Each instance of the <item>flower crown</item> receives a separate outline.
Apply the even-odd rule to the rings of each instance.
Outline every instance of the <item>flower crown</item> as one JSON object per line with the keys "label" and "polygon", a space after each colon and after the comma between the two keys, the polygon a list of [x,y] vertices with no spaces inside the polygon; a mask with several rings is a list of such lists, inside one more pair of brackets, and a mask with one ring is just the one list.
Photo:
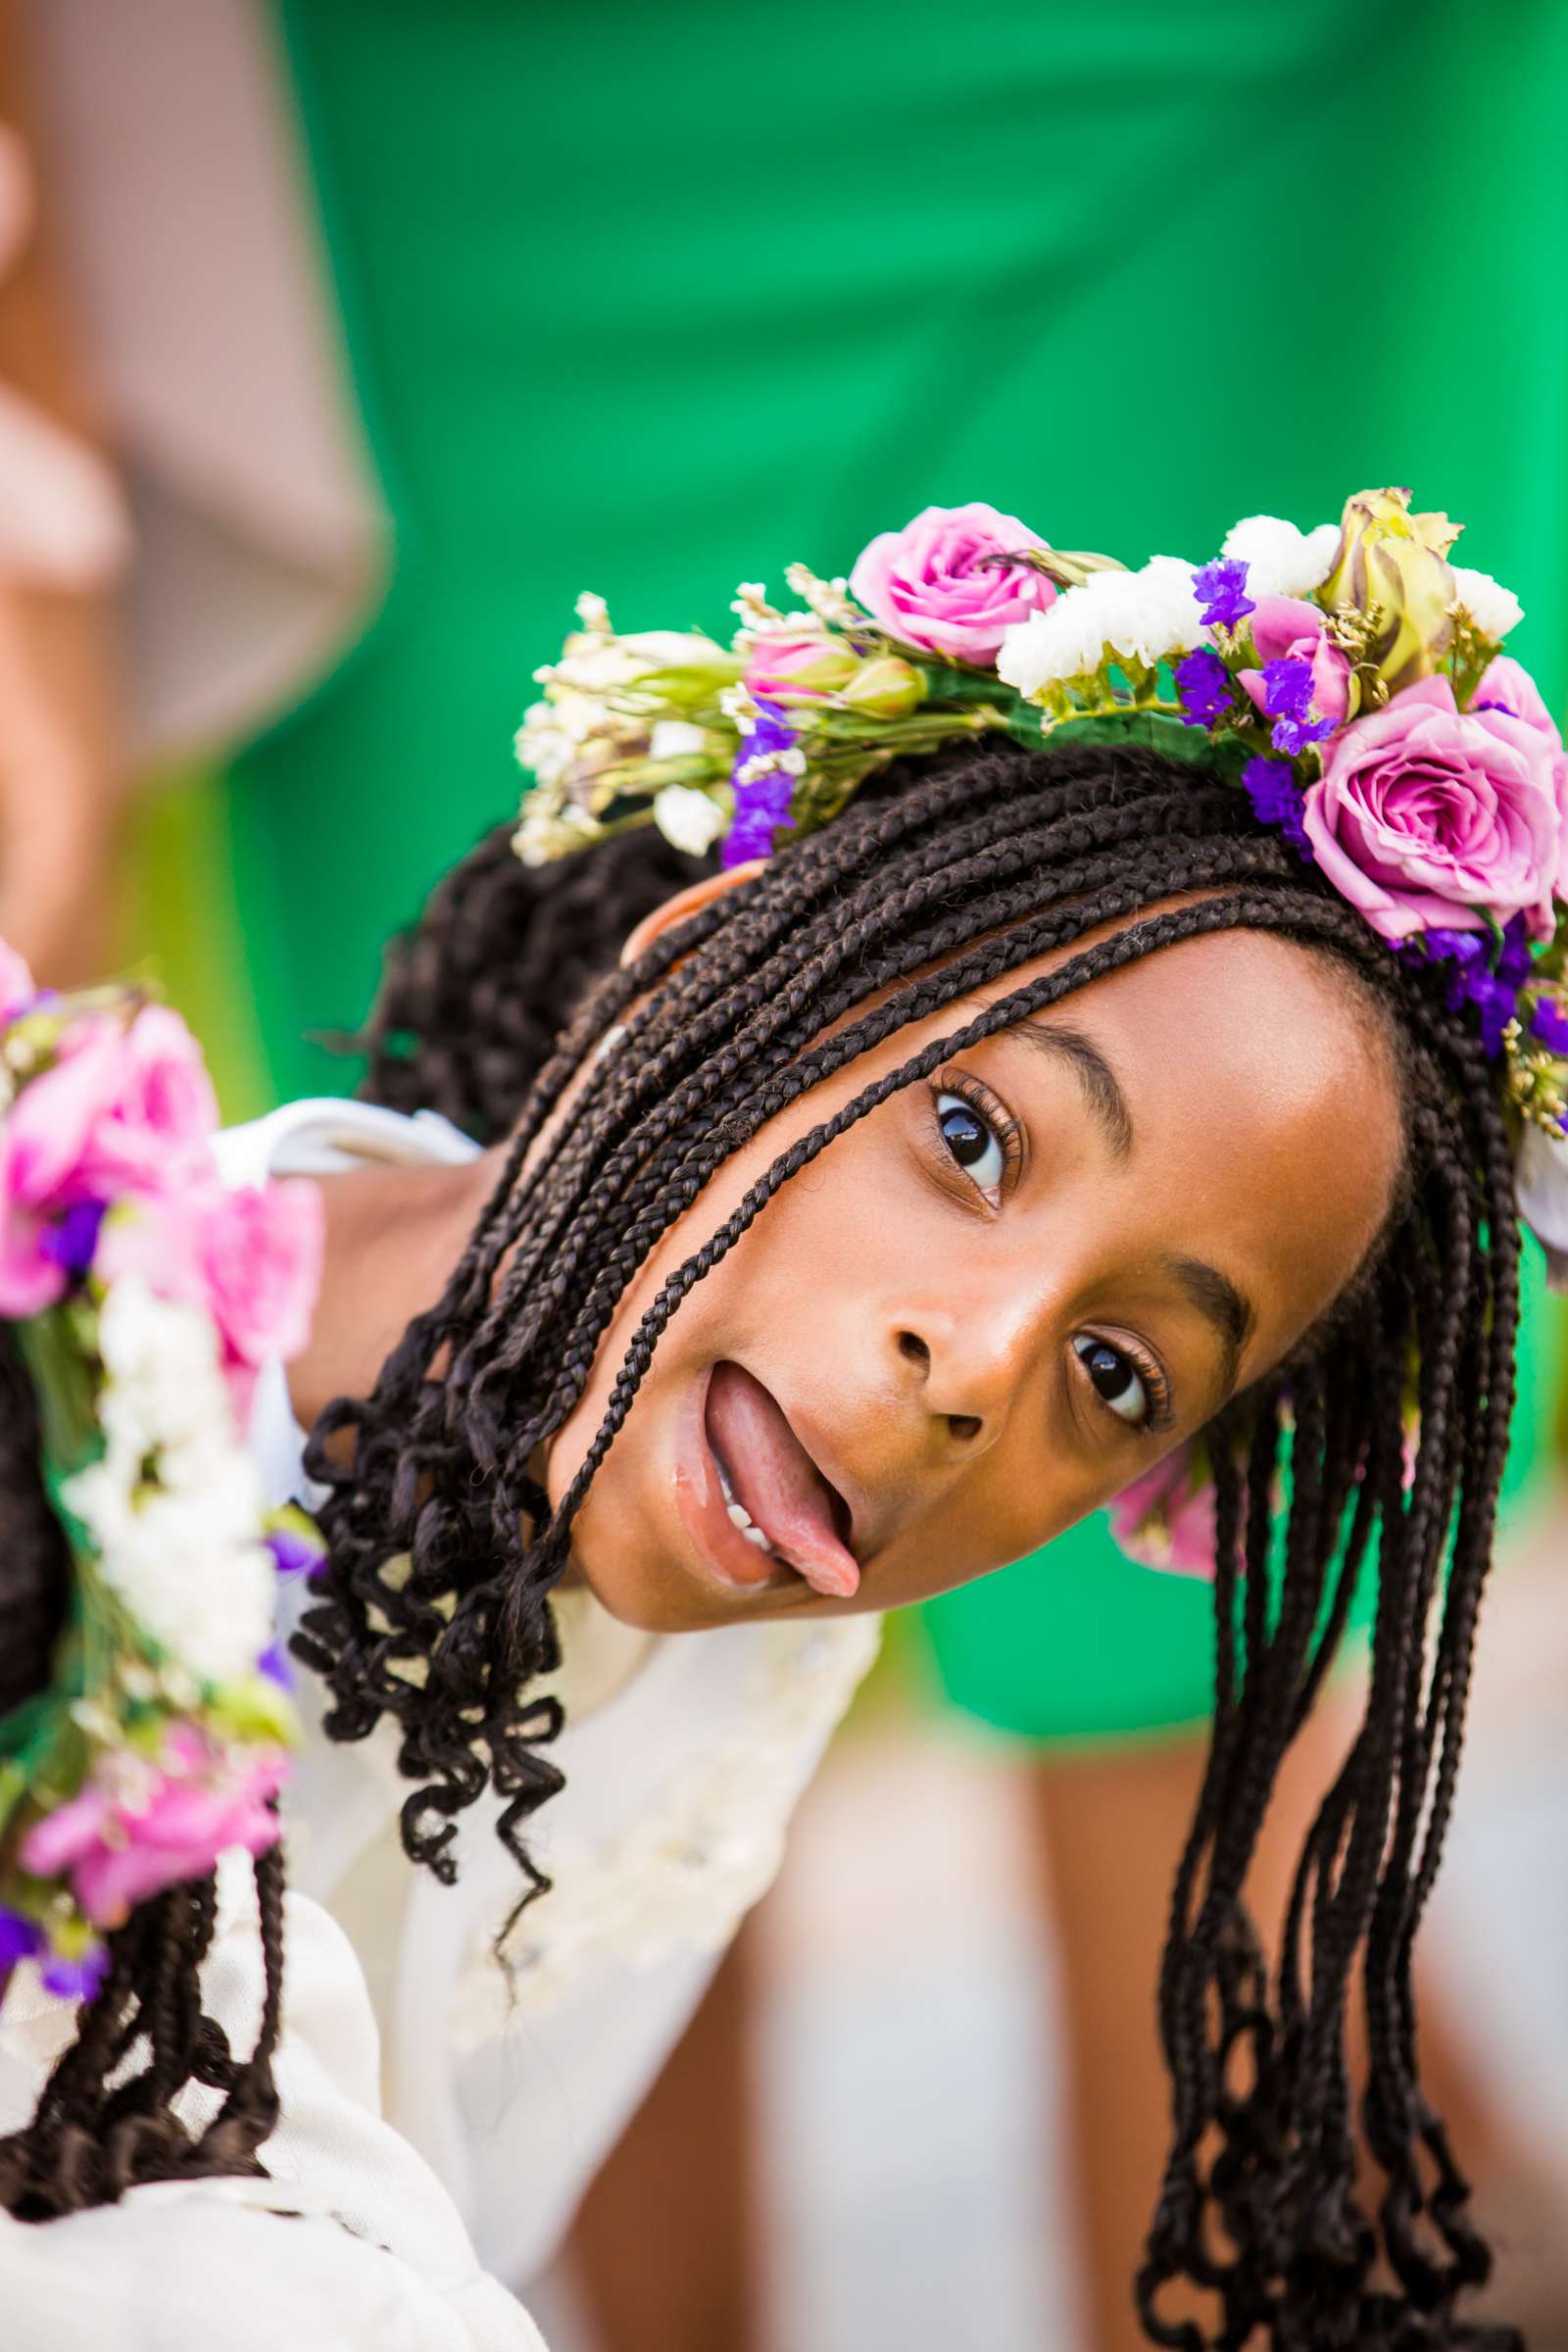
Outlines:
{"label": "flower crown", "polygon": [[1241,521],[1203,566],[1161,556],[1131,572],[1105,556],[1058,552],[1019,519],[982,504],[925,511],[904,529],[874,538],[846,579],[822,580],[798,564],[786,576],[805,609],[780,612],[751,584],[734,601],[741,624],[728,651],[698,632],[614,633],[602,598],[579,599],[580,621],[516,735],[517,758],[535,776],[514,841],[523,861],[539,864],[649,820],[680,850],[739,864],[832,819],[865,776],[894,759],[994,731],[1036,745],[1049,734],[1139,738],[1221,770],[1398,953],[1446,966],[1452,1004],[1472,1006],[1488,1051],[1504,1056],[1507,1097],[1523,1119],[1557,1140],[1568,1104],[1568,1007],[1559,908],[1568,892],[1568,766],[1560,734],[1528,673],[1499,650],[1523,612],[1509,590],[1447,560],[1460,528],[1442,514],[1411,514],[1407,490],[1352,496],[1340,522],[1305,532],[1269,516]]}
{"label": "flower crown", "polygon": [[211,1151],[218,1108],[197,1048],[175,1013],[129,991],[102,990],[65,999],[37,991],[21,960],[0,942],[0,1312],[38,1396],[43,1477],[70,1543],[73,1576],[49,1686],[0,1717],[0,1984],[18,1960],[35,1960],[45,1986],[67,1999],[92,1997],[108,1965],[103,1936],[152,1893],[204,1873],[231,1845],[260,1854],[278,1838],[275,1799],[298,1730],[272,1630],[275,1577],[317,1565],[322,1547],[303,1513],[268,1510],[243,1432],[256,1373],[269,1356],[296,1352],[307,1335],[321,1254],[318,1194],[306,1182],[225,1191]]}

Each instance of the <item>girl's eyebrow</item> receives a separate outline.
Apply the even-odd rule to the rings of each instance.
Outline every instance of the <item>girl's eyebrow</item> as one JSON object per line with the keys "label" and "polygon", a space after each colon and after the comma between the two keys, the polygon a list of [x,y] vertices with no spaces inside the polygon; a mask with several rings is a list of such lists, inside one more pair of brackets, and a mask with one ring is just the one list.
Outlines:
{"label": "girl's eyebrow", "polygon": [[1001,1038],[1016,1036],[1058,1059],[1066,1059],[1078,1076],[1088,1107],[1100,1125],[1113,1158],[1122,1162],[1130,1155],[1136,1135],[1126,1094],[1113,1066],[1094,1040],[1077,1027],[1029,1015],[999,1034]]}
{"label": "girl's eyebrow", "polygon": [[1180,1254],[1163,1255],[1159,1263],[1196,1309],[1213,1326],[1223,1346],[1223,1395],[1228,1396],[1234,1385],[1244,1346],[1255,1323],[1255,1311],[1251,1302],[1228,1275],[1205,1259]]}

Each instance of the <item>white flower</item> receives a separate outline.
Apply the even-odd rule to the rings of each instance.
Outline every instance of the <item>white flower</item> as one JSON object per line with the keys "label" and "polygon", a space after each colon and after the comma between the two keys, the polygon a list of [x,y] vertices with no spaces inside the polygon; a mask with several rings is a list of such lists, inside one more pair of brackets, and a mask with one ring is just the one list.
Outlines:
{"label": "white flower", "polygon": [[1093,672],[1103,662],[1106,645],[1120,618],[1116,586],[1126,575],[1108,571],[1093,574],[1083,585],[1060,592],[1049,607],[1006,630],[996,667],[1003,680],[1026,696],[1037,694],[1046,687]]}
{"label": "white flower", "polygon": [[113,1283],[98,1314],[97,1343],[107,1379],[100,1410],[112,1447],[119,1443],[142,1456],[163,1448],[206,1454],[235,1446],[232,1407],[220,1368],[217,1334],[211,1319],[196,1307],[158,1297],[141,1274],[123,1274]]}
{"label": "white flower", "polygon": [[556,785],[570,777],[591,773],[609,759],[625,727],[605,702],[569,688],[555,687],[550,699],[529,706],[513,741],[516,760],[546,785]]}
{"label": "white flower", "polygon": [[730,607],[741,622],[741,634],[747,635],[780,625],[782,617],[768,601],[764,583],[742,582]]}
{"label": "white flower", "polygon": [[1058,596],[1047,612],[1032,612],[1024,621],[1007,626],[996,662],[999,677],[1025,698],[1032,697],[1062,673],[1057,666],[1060,655],[1056,633],[1048,631],[1045,625],[1064,600]]}
{"label": "white flower", "polygon": [[1480,636],[1494,645],[1499,644],[1524,616],[1522,606],[1515,595],[1490,575],[1478,570],[1462,566],[1452,566],[1457,601],[1465,611]]}
{"label": "white flower", "polygon": [[259,1540],[226,1543],[214,1533],[214,1498],[153,1493],[139,1508],[125,1513],[111,1542],[92,1530],[100,1544],[102,1573],[145,1632],[201,1680],[223,1684],[250,1673],[273,1637],[272,1611],[276,1581],[270,1554]]}
{"label": "white flower", "polygon": [[707,738],[703,729],[689,721],[677,719],[657,720],[652,730],[649,748],[650,757],[656,760],[701,756],[707,751]]}
{"label": "white flower", "polygon": [[1525,1122],[1515,1167],[1516,1202],[1520,1216],[1543,1244],[1547,1262],[1549,1288],[1568,1292],[1568,1137],[1547,1134],[1536,1121]]}
{"label": "white flower", "polygon": [[1249,567],[1247,589],[1251,598],[1274,595],[1305,598],[1323,582],[1332,570],[1341,533],[1339,524],[1326,523],[1305,534],[1288,520],[1256,514],[1239,521],[1226,536],[1221,551],[1224,557],[1245,562]]}
{"label": "white flower", "polygon": [[518,826],[512,839],[512,848],[524,865],[537,868],[598,842],[602,834],[598,821],[590,812],[575,806],[555,807],[543,787],[537,792],[530,792],[525,799]]}
{"label": "white flower", "polygon": [[676,849],[696,858],[705,856],[727,824],[724,812],[705,791],[685,786],[665,785],[653,800],[653,818],[665,839]]}
{"label": "white flower", "polygon": [[1039,694],[1045,687],[1094,673],[1111,657],[1152,667],[1173,655],[1189,651],[1206,638],[1192,581],[1192,566],[1179,559],[1156,556],[1140,572],[1102,571],[1058,595],[1050,607],[1006,631],[997,664],[1001,678],[1026,696]]}
{"label": "white flower", "polygon": [[848,578],[842,576],[827,580],[821,579],[803,564],[793,563],[786,566],[786,584],[820,620],[835,628],[864,624],[865,614],[850,595]]}
{"label": "white flower", "polygon": [[731,659],[710,639],[699,632],[650,631],[623,636],[574,635],[567,640],[561,661],[551,668],[543,682],[597,697],[618,694],[651,673],[663,669],[717,666],[726,677],[734,673]]}
{"label": "white flower", "polygon": [[1193,565],[1185,560],[1156,555],[1138,573],[1102,575],[1122,583],[1122,638],[1114,640],[1117,650],[1151,666],[1175,655],[1189,652],[1208,638],[1193,582]]}
{"label": "white flower", "polygon": [[[101,1412],[107,1443],[104,1456],[67,1483],[65,1499],[95,1540],[102,1577],[147,1633],[200,1678],[222,1683],[250,1670],[270,1639],[275,1575],[260,1536],[266,1500],[251,1453],[234,1438],[225,1397],[220,1415],[207,1383],[218,1376],[215,1350],[190,1347],[190,1322],[213,1337],[203,1317],[154,1298],[151,1304],[178,1320],[166,1325],[167,1356],[135,1292],[145,1287],[131,1276],[115,1285],[102,1318],[118,1324],[109,1346],[120,1361],[103,1395]],[[108,1315],[122,1290],[132,1295],[133,1314]]]}

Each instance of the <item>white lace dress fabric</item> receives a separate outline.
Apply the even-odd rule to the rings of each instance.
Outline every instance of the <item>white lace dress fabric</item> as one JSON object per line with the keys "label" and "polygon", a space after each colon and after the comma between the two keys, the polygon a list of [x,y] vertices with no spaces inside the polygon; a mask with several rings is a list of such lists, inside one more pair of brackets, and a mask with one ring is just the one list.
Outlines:
{"label": "white lace dress fabric", "polygon": [[[747,1624],[710,1633],[658,1638],[626,1630],[580,1591],[561,1597],[565,1730],[552,1751],[567,1783],[531,1825],[532,1844],[554,1886],[521,1916],[499,1964],[493,1946],[517,1898],[518,1874],[494,1834],[497,1804],[485,1800],[461,1818],[458,1885],[446,1888],[403,1856],[396,1813],[412,1786],[397,1773],[392,1726],[352,1746],[325,1740],[315,1678],[301,1678],[310,1736],[289,1805],[290,1883],[329,1909],[354,1941],[380,2026],[383,2112],[450,2190],[488,2270],[521,2284],[548,2263],[584,2189],[663,2063],[743,1914],[775,1877],[790,1814],[878,1645],[876,1620]],[[292,1104],[224,1138],[225,1173],[235,1183],[273,1173],[324,1173],[368,1157],[437,1161],[468,1157],[474,1147],[446,1121],[330,1101]],[[278,1368],[259,1390],[253,1440],[275,1497],[301,1491],[301,1442]]]}
{"label": "white lace dress fabric", "polygon": [[[265,2151],[269,2179],[223,2178],[136,2187],[118,2203],[37,2226],[0,2215],[0,2341],[12,2352],[183,2352],[220,2344],[230,2352],[546,2352],[540,2334],[515,2297],[482,2272],[456,2207],[426,2164],[379,2114],[377,2028],[352,1948],[341,1929],[306,1895],[286,1898],[286,2011],[274,2069],[283,2115]],[[220,1920],[203,1996],[238,2050],[254,2042],[263,1984],[250,1865],[234,1855],[220,1868]],[[0,2132],[20,2128],[31,2113],[43,2080],[70,2035],[74,2013],[21,1970],[0,2004]],[[210,2116],[216,2096],[197,2089],[185,2104]]]}

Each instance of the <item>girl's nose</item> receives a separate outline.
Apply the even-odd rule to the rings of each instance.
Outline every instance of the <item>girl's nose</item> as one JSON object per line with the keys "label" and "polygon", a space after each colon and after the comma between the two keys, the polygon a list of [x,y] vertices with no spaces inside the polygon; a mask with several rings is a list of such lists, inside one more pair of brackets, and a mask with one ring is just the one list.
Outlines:
{"label": "girl's nose", "polygon": [[969,1451],[986,1447],[1002,1433],[1021,1386],[1037,1361],[1040,1344],[1040,1307],[1021,1297],[1016,1283],[991,1300],[973,1299],[959,1311],[928,1304],[910,1309],[897,1319],[893,1337],[906,1381],[925,1413],[941,1420],[953,1445]]}
{"label": "girl's nose", "polygon": [[[932,1369],[932,1354],[928,1343],[915,1332],[905,1329],[898,1334],[898,1344],[903,1356],[917,1368],[923,1387],[929,1387]],[[981,1415],[965,1412],[949,1412],[944,1415],[951,1436],[961,1444],[967,1445],[982,1434],[984,1423]]]}

